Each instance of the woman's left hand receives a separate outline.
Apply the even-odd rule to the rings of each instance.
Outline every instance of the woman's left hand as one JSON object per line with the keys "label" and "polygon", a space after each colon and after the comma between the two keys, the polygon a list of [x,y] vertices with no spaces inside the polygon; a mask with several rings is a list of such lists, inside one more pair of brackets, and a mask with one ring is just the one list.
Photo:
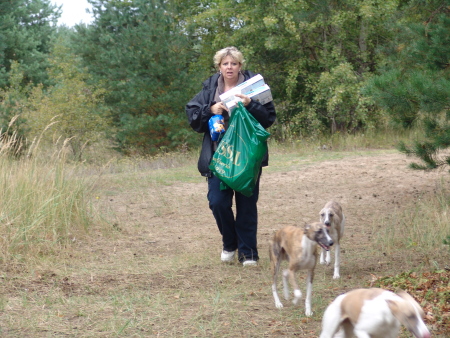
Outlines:
{"label": "woman's left hand", "polygon": [[251,102],[251,98],[249,96],[242,94],[236,94],[234,95],[240,98],[241,98],[243,105],[246,106]]}

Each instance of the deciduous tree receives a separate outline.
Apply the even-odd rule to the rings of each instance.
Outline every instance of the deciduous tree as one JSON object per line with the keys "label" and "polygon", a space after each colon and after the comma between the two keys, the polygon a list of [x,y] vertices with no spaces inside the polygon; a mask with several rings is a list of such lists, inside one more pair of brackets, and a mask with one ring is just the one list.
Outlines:
{"label": "deciduous tree", "polygon": [[54,143],[58,140],[64,141],[69,145],[76,160],[81,160],[84,148],[97,141],[106,139],[106,134],[111,131],[111,123],[103,100],[105,91],[98,82],[95,86],[88,84],[91,78],[86,69],[81,66],[80,59],[75,56],[67,46],[60,42],[56,42],[50,60],[49,76],[54,85],[47,88],[39,85],[32,89],[27,104],[27,110],[24,116],[30,129],[28,134],[30,138],[42,142]]}
{"label": "deciduous tree", "polygon": [[[381,1],[377,0],[359,1],[354,0],[336,1],[282,0],[278,1],[264,0],[246,0],[242,1],[221,0],[217,1],[202,1],[201,6],[197,6],[197,12],[187,19],[186,25],[197,34],[202,52],[198,60],[205,67],[211,64],[211,58],[216,50],[227,45],[235,45],[243,51],[248,63],[248,67],[255,71],[263,73],[272,90],[277,106],[278,122],[285,127],[278,130],[291,130],[294,134],[317,132],[317,128],[324,130],[334,130],[333,126],[341,130],[355,130],[355,128],[373,126],[376,119],[369,120],[374,114],[370,100],[361,96],[360,89],[379,61],[377,48],[391,36],[386,23],[392,20],[398,5],[398,0]],[[350,81],[353,89],[345,91],[352,104],[336,106],[331,100],[338,97],[338,91],[345,85],[341,80]],[[324,81],[337,90],[334,94],[330,93],[325,95],[322,84]],[[346,77],[329,76],[341,72],[346,68]]]}

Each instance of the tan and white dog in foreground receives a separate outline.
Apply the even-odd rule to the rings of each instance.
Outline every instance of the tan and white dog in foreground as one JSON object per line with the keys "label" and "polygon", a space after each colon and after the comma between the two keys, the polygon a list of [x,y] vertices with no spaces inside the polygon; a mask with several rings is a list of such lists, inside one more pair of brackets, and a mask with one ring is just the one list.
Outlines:
{"label": "tan and white dog in foreground", "polygon": [[282,228],[275,233],[270,245],[269,252],[273,277],[272,289],[276,307],[281,308],[283,307],[277,292],[277,277],[280,267],[281,261],[288,260],[288,269],[283,270],[283,275],[284,299],[289,300],[289,293],[288,280],[293,288],[294,298],[292,303],[297,304],[302,294],[295,280],[295,272],[301,269],[307,269],[306,289],[305,310],[306,316],[312,316],[311,305],[312,286],[314,275],[314,271],[318,258],[318,245],[328,251],[333,242],[328,233],[326,225],[320,222],[316,222],[303,226],[305,227],[287,226]]}
{"label": "tan and white dog in foreground", "polygon": [[[334,251],[335,253],[334,272],[333,279],[337,279],[340,278],[340,241],[344,234],[345,218],[340,204],[334,201],[328,201],[325,205],[320,212],[320,222],[324,223],[328,228],[329,233],[334,243],[335,247]],[[329,250],[322,249],[320,256],[320,264],[324,264],[329,265],[331,261],[331,255]]]}
{"label": "tan and white dog in foreground", "polygon": [[376,288],[368,289],[356,289],[337,297],[327,308],[324,314],[322,325],[322,332],[319,338],[345,337],[372,338],[394,338],[398,337],[401,323],[417,338],[431,338],[430,333],[423,321],[424,312],[418,303],[407,293],[403,291],[396,294],[387,290]]}

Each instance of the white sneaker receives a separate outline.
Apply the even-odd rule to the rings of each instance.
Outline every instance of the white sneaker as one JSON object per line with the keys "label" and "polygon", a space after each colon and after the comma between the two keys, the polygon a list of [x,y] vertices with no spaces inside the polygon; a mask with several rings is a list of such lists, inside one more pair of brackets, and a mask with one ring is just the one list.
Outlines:
{"label": "white sneaker", "polygon": [[253,260],[246,260],[242,263],[244,267],[245,266],[255,266],[257,265],[257,261]]}
{"label": "white sneaker", "polygon": [[231,252],[224,250],[223,250],[221,254],[221,261],[224,262],[230,262],[234,260],[235,252],[236,251]]}

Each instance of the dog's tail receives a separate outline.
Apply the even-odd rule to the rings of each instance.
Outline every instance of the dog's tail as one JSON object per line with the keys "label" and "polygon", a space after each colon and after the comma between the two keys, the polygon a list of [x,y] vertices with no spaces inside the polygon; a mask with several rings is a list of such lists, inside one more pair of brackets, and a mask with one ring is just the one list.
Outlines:
{"label": "dog's tail", "polygon": [[322,330],[320,338],[332,338],[339,330],[343,320],[341,312],[341,303],[345,295],[340,295],[328,306],[324,313],[322,321]]}
{"label": "dog's tail", "polygon": [[273,251],[277,251],[278,250],[276,244],[274,240],[270,240],[269,243],[269,248],[268,246],[269,254],[269,258],[271,263],[275,262],[276,259],[275,255],[277,254]]}
{"label": "dog's tail", "polygon": [[280,265],[282,248],[278,240],[272,240],[270,241],[269,250],[269,255],[271,268],[272,272],[274,275],[278,272]]}

